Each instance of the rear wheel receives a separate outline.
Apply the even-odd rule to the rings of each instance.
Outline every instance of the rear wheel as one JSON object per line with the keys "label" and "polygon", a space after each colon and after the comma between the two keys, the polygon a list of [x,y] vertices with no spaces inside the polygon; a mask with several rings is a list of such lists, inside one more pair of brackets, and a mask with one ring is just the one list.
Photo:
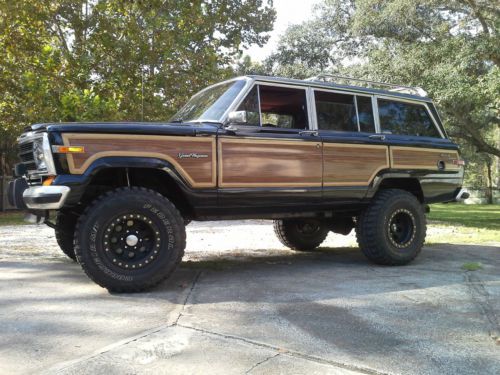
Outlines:
{"label": "rear wheel", "polygon": [[75,251],[78,261],[88,276],[99,285],[113,292],[136,292],[151,288],[169,276],[181,260],[184,253],[186,235],[183,218],[173,204],[166,198],[154,191],[143,188],[133,187],[116,189],[101,196],[88,207],[78,221],[75,233]]}
{"label": "rear wheel", "polygon": [[75,227],[78,219],[78,215],[70,212],[62,211],[58,211],[56,215],[55,232],[55,237],[57,242],[63,253],[76,262],[76,257],[73,244]]}
{"label": "rear wheel", "polygon": [[414,195],[406,191],[395,189],[388,189],[378,193],[371,205],[359,216],[356,231],[358,243],[365,256],[374,263],[385,265],[403,265],[412,261],[421,252],[426,234],[426,220],[423,207]]}
{"label": "rear wheel", "polygon": [[283,219],[283,220],[274,220],[274,230],[276,235],[282,244],[293,250],[300,251],[312,251],[319,247],[326,237],[329,231],[321,221],[313,219]]}

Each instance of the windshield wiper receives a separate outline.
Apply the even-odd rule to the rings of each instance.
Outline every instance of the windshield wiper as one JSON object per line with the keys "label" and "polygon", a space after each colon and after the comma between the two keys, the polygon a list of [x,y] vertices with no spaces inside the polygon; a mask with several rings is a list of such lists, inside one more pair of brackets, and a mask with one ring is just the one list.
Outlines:
{"label": "windshield wiper", "polygon": [[172,123],[183,123],[183,119],[181,118],[177,119],[176,119],[169,121]]}

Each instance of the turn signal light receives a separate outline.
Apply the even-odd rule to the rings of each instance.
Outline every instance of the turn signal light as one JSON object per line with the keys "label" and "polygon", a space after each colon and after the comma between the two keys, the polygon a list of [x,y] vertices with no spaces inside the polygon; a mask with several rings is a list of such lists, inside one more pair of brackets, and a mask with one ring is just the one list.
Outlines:
{"label": "turn signal light", "polygon": [[54,180],[55,178],[55,176],[50,176],[44,180],[42,184],[44,186],[50,186]]}
{"label": "turn signal light", "polygon": [[453,159],[452,162],[455,165],[461,166],[465,166],[465,160],[461,159]]}
{"label": "turn signal light", "polygon": [[52,151],[55,153],[84,153],[85,151],[85,147],[81,146],[52,146]]}

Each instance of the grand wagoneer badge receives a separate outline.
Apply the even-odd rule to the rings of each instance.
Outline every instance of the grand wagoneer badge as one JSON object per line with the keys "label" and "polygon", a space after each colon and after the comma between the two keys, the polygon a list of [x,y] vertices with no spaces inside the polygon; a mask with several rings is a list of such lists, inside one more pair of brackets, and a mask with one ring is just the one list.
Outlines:
{"label": "grand wagoneer badge", "polygon": [[197,159],[202,158],[208,158],[208,156],[207,154],[191,153],[178,153],[178,158],[180,159],[189,158],[193,158]]}

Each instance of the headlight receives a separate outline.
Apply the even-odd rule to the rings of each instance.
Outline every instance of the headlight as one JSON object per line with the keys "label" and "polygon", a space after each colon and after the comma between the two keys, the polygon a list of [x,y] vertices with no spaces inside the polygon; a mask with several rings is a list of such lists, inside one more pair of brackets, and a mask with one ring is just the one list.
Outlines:
{"label": "headlight", "polygon": [[34,160],[36,164],[37,168],[37,170],[46,170],[47,168],[46,160],[44,151],[43,146],[43,139],[39,139],[33,142],[33,152]]}
{"label": "headlight", "polygon": [[33,145],[33,156],[37,169],[37,171],[43,173],[43,174],[54,175],[56,174],[51,148],[47,133],[44,133],[42,137],[34,140]]}

